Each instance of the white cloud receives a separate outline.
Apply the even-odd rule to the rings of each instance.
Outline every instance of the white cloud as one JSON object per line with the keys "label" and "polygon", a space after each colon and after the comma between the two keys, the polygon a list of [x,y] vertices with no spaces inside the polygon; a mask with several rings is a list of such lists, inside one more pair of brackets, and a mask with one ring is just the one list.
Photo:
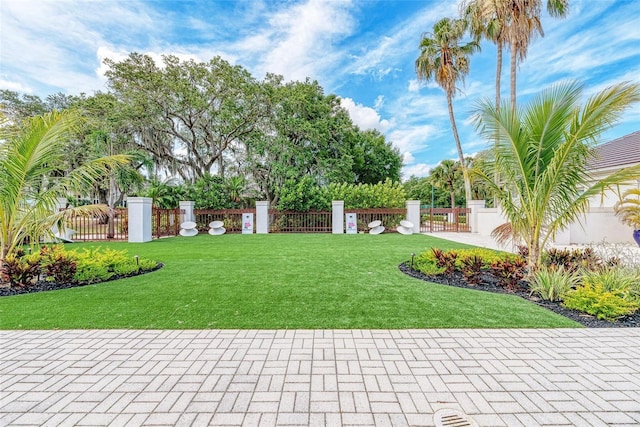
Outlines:
{"label": "white cloud", "polygon": [[430,171],[434,167],[425,163],[419,163],[414,165],[402,168],[402,175],[405,180],[412,176],[420,177],[424,177],[428,176]]}
{"label": "white cloud", "polygon": [[372,108],[356,103],[350,98],[341,98],[341,104],[349,113],[353,122],[363,130],[370,129],[376,129],[383,133],[393,125],[389,120],[381,119],[381,116]]}
{"label": "white cloud", "polygon": [[378,110],[383,106],[385,97],[382,95],[378,95],[374,103],[374,107],[377,111]]}
{"label": "white cloud", "polygon": [[424,124],[405,128],[395,129],[389,133],[387,139],[393,142],[400,150],[400,152],[409,152],[414,153],[426,150],[429,146],[428,141],[432,138],[438,136],[440,132],[436,127],[430,124]]}
{"label": "white cloud", "polygon": [[411,79],[410,81],[409,79],[408,90],[410,92],[418,92],[420,88],[420,82],[416,79]]}
{"label": "white cloud", "polygon": [[33,92],[32,88],[22,83],[9,80],[0,77],[0,88],[18,92],[25,93],[31,93]]}
{"label": "white cloud", "polygon": [[303,80],[308,77],[317,79],[341,58],[341,53],[334,48],[334,42],[348,35],[353,31],[355,23],[350,13],[351,1],[335,1],[309,0],[304,3],[290,5],[277,11],[268,17],[267,26],[256,34],[235,44],[234,48],[239,49],[244,56],[254,60],[258,57],[258,62],[255,66],[260,74],[270,72],[283,75],[287,80]]}
{"label": "white cloud", "polygon": [[403,162],[402,160],[403,165],[410,165],[414,163],[415,162],[415,158],[411,152],[404,152],[403,155]]}

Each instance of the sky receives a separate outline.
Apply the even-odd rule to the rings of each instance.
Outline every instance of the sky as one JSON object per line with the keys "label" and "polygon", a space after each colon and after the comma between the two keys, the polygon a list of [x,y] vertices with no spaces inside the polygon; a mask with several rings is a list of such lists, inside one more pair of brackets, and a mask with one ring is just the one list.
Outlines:
{"label": "sky", "polygon": [[[156,0],[1,0],[0,5],[0,88],[44,97],[59,92],[76,95],[106,90],[103,59],[123,60],[130,52],[144,53],[159,59],[163,53],[205,62],[216,55],[244,67],[259,81],[269,72],[283,75],[286,80],[316,79],[328,93],[338,94],[355,123],[362,129],[376,128],[401,151],[403,158],[403,177],[424,176],[443,159],[457,159],[444,92],[433,82],[418,82],[414,66],[422,33],[430,33],[437,19],[458,16],[459,4],[454,0],[397,1],[377,0],[297,0],[275,1],[247,0],[174,1]],[[561,20],[542,15],[545,37],[538,37],[531,45],[526,59],[520,63],[517,76],[518,101],[521,105],[545,88],[560,81],[576,80],[584,84],[586,97],[622,80],[640,83],[640,2],[636,0],[571,0],[568,18]],[[471,118],[480,99],[494,99],[496,47],[487,41],[481,43],[482,50],[471,57],[470,71],[454,100],[454,110],[465,155],[472,155],[489,146],[475,131]],[[620,123],[603,135],[602,143],[640,129],[640,105],[636,105],[623,116]],[[505,54],[502,76],[502,97],[509,97],[509,56]]]}

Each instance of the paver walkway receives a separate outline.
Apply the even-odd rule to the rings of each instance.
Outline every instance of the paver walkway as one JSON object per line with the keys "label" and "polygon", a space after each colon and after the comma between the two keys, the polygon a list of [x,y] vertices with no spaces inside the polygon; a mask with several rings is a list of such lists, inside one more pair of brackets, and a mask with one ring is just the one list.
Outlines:
{"label": "paver walkway", "polygon": [[292,330],[288,331],[222,330],[151,331],[129,330],[48,331],[0,331],[0,425],[154,425],[267,425],[398,425],[434,425],[434,412],[442,408],[460,409],[481,426],[534,426],[538,425],[619,426],[640,425],[640,329],[551,329],[547,330]]}

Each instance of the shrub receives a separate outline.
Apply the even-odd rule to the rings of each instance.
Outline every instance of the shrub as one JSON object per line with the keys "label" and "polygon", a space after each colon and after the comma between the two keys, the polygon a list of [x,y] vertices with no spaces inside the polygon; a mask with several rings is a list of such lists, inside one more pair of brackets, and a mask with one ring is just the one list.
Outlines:
{"label": "shrub", "polygon": [[536,294],[544,300],[555,301],[563,300],[566,294],[580,283],[580,275],[567,271],[562,267],[556,269],[545,267],[541,267],[533,276],[530,286],[531,294]]}
{"label": "shrub", "polygon": [[471,285],[478,285],[481,281],[481,275],[484,262],[481,256],[477,255],[473,255],[469,256],[465,256],[460,259],[461,269],[466,281]]}
{"label": "shrub", "polygon": [[383,182],[375,184],[358,184],[358,185],[342,183],[343,184],[331,183],[326,189],[326,196],[327,200],[343,200],[345,209],[391,208],[401,208],[405,206],[406,200],[404,187],[399,183],[387,179]]}
{"label": "shrub", "polygon": [[435,259],[436,266],[442,269],[444,274],[452,274],[456,269],[456,261],[458,256],[457,252],[453,251],[444,251],[440,249],[436,248],[432,248],[432,252]]}
{"label": "shrub", "polygon": [[519,287],[519,283],[524,277],[526,266],[526,261],[520,257],[512,259],[507,259],[495,261],[491,264],[491,268],[494,274],[498,279],[500,285],[506,288],[510,291],[514,291]]}
{"label": "shrub", "polygon": [[63,247],[57,245],[50,248],[44,247],[39,251],[42,258],[41,265],[48,281],[53,281],[57,283],[70,283],[74,281],[74,277],[77,269],[77,264],[71,255],[65,251]]}
{"label": "shrub", "polygon": [[630,298],[629,289],[621,289],[610,291],[606,290],[604,285],[601,283],[594,284],[590,283],[586,283],[567,293],[564,302],[564,306],[571,309],[582,311],[595,316],[599,319],[604,319],[610,321],[614,321],[620,317],[633,313],[639,308],[639,304]]}
{"label": "shrub", "polygon": [[600,285],[604,291],[618,293],[629,294],[629,298],[637,299],[640,294],[640,273],[634,269],[614,268],[608,268],[597,271],[589,271],[585,272],[582,278],[582,284],[588,286],[594,287]]}
{"label": "shrub", "polygon": [[19,250],[5,258],[2,268],[2,276],[8,281],[12,287],[29,287],[36,281],[39,276],[41,271],[40,262],[40,255],[37,253],[25,255],[24,251]]}
{"label": "shrub", "polygon": [[428,275],[437,275],[442,273],[443,269],[437,266],[435,262],[435,258],[432,251],[430,250],[417,255],[414,259],[414,269]]}
{"label": "shrub", "polygon": [[542,259],[544,265],[551,268],[562,268],[567,271],[574,272],[580,269],[594,271],[602,268],[605,265],[602,259],[592,248],[588,247],[584,249],[577,248],[572,250],[565,249],[552,248],[544,252]]}
{"label": "shrub", "polygon": [[77,270],[75,276],[76,280],[84,282],[94,282],[107,280],[118,275],[125,275],[130,274],[139,270],[150,270],[158,264],[154,261],[145,259],[138,259],[138,264],[136,264],[136,260],[125,251],[118,251],[110,249],[101,250],[99,247],[94,249],[85,249],[79,252],[71,252],[77,263]]}

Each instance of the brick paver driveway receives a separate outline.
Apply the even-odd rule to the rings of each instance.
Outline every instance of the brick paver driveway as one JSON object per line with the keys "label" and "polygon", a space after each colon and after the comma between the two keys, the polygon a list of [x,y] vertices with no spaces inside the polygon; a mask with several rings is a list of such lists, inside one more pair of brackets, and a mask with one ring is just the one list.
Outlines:
{"label": "brick paver driveway", "polygon": [[548,330],[307,330],[274,331],[236,330],[143,331],[135,330],[37,331],[0,331],[0,425],[251,425],[417,425],[434,425],[434,412],[446,408],[458,409],[480,426],[599,425],[640,425],[640,329],[552,329]]}

